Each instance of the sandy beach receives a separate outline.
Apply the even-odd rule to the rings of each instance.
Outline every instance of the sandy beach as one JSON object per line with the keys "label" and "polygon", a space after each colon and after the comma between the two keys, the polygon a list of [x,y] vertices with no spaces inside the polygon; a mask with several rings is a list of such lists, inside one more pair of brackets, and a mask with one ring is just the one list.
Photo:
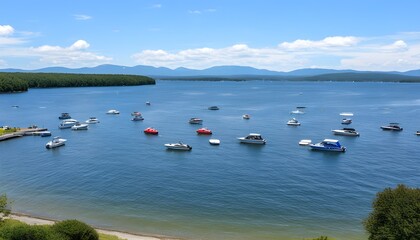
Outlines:
{"label": "sandy beach", "polygon": [[[95,228],[95,229],[98,233],[102,233],[116,236],[122,239],[129,240],[180,240],[179,238],[175,238],[166,236],[159,236],[143,235],[124,232],[112,230],[103,229],[99,228]],[[9,215],[9,219],[13,219],[32,225],[50,225],[55,223],[56,221],[55,220],[39,218],[26,215],[24,214],[14,213]]]}

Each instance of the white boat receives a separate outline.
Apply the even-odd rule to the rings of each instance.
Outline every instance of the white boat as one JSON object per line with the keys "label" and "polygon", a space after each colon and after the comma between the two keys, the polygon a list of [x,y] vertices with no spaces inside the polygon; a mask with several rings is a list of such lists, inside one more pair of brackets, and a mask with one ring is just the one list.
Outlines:
{"label": "white boat", "polygon": [[190,124],[202,124],[203,120],[198,118],[191,118],[189,121]]}
{"label": "white boat", "polygon": [[75,125],[78,121],[74,119],[66,119],[68,120],[64,120],[60,123],[59,128],[62,129],[70,128]]}
{"label": "white boat", "polygon": [[212,145],[220,145],[220,140],[218,139],[209,139],[209,143]]}
{"label": "white boat", "polygon": [[340,113],[340,116],[351,117],[349,116],[354,116],[354,114],[350,112],[344,112]]}
{"label": "white boat", "polygon": [[95,117],[90,117],[89,119],[85,121],[86,123],[91,124],[95,124],[101,122]]}
{"label": "white boat", "polygon": [[287,125],[294,126],[299,126],[302,124],[295,118],[293,118],[287,122]]}
{"label": "white boat", "polygon": [[65,142],[68,140],[58,137],[54,137],[53,139],[46,144],[46,148],[49,149],[55,148],[58,147],[65,145]]}
{"label": "white boat", "polygon": [[291,111],[291,114],[304,114],[305,112],[299,109],[295,109],[297,110]]}
{"label": "white boat", "polygon": [[189,151],[193,148],[192,147],[188,145],[181,142],[177,142],[179,143],[172,143],[164,144],[165,148],[166,147],[168,148],[166,149],[175,150]]}
{"label": "white boat", "polygon": [[40,132],[36,132],[42,137],[46,137],[51,136],[51,132],[49,131],[42,131]]}
{"label": "white boat", "polygon": [[118,110],[112,109],[108,111],[107,110],[107,114],[120,114],[120,112]]}
{"label": "white boat", "polygon": [[245,137],[241,137],[237,138],[241,143],[256,144],[266,144],[266,140],[262,138],[262,136],[260,134],[256,133],[250,133],[249,135]]}
{"label": "white boat", "polygon": [[242,116],[244,120],[245,118],[246,120],[250,119],[251,116],[249,114],[245,114]]}
{"label": "white boat", "polygon": [[416,134],[418,136],[420,136],[420,131],[416,131],[415,135]]}
{"label": "white boat", "polygon": [[303,146],[307,146],[312,143],[312,141],[308,139],[304,139],[299,141],[299,145]]}
{"label": "white boat", "polygon": [[314,144],[309,144],[312,150],[328,151],[337,152],[345,152],[346,150],[346,148],[340,144],[338,140],[332,139],[324,139],[322,142]]}
{"label": "white boat", "polygon": [[130,120],[135,121],[141,121],[145,119],[140,115],[136,115]]}
{"label": "white boat", "polygon": [[348,118],[344,118],[344,120],[343,118],[341,124],[343,124],[348,125],[352,123],[352,119]]}
{"label": "white boat", "polygon": [[73,130],[88,130],[88,124],[82,124],[78,122],[70,128]]}
{"label": "white boat", "polygon": [[360,134],[353,128],[345,128],[341,129],[333,130],[332,131],[335,135],[350,136],[360,136]]}
{"label": "white boat", "polygon": [[391,123],[387,126],[381,126],[380,128],[384,130],[393,131],[402,131],[403,129],[404,128],[400,127],[398,123]]}

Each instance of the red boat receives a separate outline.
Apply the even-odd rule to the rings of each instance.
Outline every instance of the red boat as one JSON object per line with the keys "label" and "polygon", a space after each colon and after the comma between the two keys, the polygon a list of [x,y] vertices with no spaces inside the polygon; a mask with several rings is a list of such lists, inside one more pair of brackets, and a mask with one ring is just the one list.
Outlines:
{"label": "red boat", "polygon": [[196,131],[198,133],[196,134],[200,134],[211,135],[212,133],[212,131],[206,128],[201,128]]}
{"label": "red boat", "polygon": [[144,132],[145,134],[158,135],[158,130],[157,130],[153,128],[149,128],[151,127],[147,128],[144,130]]}

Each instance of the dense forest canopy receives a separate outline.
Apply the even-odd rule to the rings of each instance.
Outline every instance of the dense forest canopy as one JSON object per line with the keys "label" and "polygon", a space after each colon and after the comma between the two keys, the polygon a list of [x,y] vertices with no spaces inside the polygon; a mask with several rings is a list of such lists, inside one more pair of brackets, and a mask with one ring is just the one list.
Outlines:
{"label": "dense forest canopy", "polygon": [[52,73],[0,73],[0,92],[17,92],[26,91],[30,88],[44,88],[67,87],[80,87],[103,86],[131,86],[138,85],[155,84],[155,80],[149,77],[144,76],[132,75],[108,74],[74,74]]}
{"label": "dense forest canopy", "polygon": [[332,73],[315,75],[305,76],[279,75],[240,75],[218,76],[173,76],[174,77],[166,76],[154,76],[162,80],[184,80],[207,81],[239,81],[256,80],[279,81],[323,81],[346,82],[391,82],[414,83],[420,83],[420,76],[409,76],[405,75],[388,73],[383,73],[361,72],[359,73]]}

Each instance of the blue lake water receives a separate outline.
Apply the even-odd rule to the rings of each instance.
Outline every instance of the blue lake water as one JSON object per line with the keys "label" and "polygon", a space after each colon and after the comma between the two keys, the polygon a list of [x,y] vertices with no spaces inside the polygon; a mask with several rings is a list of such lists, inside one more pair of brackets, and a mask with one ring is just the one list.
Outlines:
{"label": "blue lake water", "polygon": [[[31,136],[0,142],[0,193],[7,193],[13,204],[13,211],[58,219],[76,218],[96,226],[141,233],[159,234],[196,239],[299,239],[326,235],[339,239],[367,239],[361,223],[371,210],[371,203],[377,192],[400,183],[413,187],[420,187],[420,138],[414,134],[420,127],[420,84],[380,83],[286,82],[255,81],[239,82],[211,82],[159,81],[153,86],[45,89],[31,89],[28,93],[0,95],[0,125],[27,127],[33,124],[48,128],[55,135],[68,139],[66,146],[51,150],[44,149],[48,138]],[[325,138],[336,138],[347,148],[347,153],[331,153],[315,152],[297,144],[300,139],[310,139],[317,143]],[[73,118],[83,121],[94,115],[102,122],[85,131],[60,130],[58,117],[61,112],[69,112]],[[333,136],[330,130],[342,128],[340,112],[354,112],[352,127],[360,132],[360,137]],[[263,146],[252,146],[238,143],[236,138],[252,132],[261,133],[268,143]],[[200,126],[187,124],[191,116],[204,119],[203,126],[213,130],[213,136],[198,136],[195,132]],[[193,146],[192,152],[167,151],[163,144],[181,141]],[[398,121],[405,130],[401,132],[382,131],[379,126]],[[146,120],[140,122],[130,122],[132,111],[140,111]],[[147,136],[142,131],[148,127],[159,129],[159,136]],[[303,124],[299,127],[290,127],[285,124],[293,116]],[[307,107],[303,115],[290,115],[297,105]],[[209,146],[208,138],[221,139],[221,146]],[[105,115],[109,109],[119,109],[120,115]],[[211,111],[206,108],[213,105],[219,106],[221,110]],[[250,120],[241,119],[244,113],[252,115]]]}

